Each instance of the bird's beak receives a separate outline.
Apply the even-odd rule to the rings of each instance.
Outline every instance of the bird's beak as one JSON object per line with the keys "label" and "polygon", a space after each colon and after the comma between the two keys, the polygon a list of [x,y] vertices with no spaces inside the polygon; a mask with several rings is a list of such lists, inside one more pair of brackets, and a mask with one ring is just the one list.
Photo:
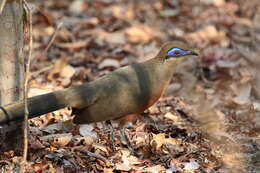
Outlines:
{"label": "bird's beak", "polygon": [[188,54],[188,55],[192,55],[199,56],[197,55],[199,54],[194,51],[190,50]]}

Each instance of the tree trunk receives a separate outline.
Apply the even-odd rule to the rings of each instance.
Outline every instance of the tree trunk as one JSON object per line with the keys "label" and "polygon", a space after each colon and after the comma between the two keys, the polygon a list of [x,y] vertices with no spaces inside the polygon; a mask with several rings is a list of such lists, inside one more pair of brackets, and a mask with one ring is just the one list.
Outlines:
{"label": "tree trunk", "polygon": [[[0,17],[0,82],[0,105],[5,105],[21,99],[23,98],[23,88],[24,72],[23,41],[23,5],[22,0],[13,0],[11,1],[7,0],[6,4]],[[2,126],[0,130],[0,145],[1,151],[5,151],[10,149],[21,148],[22,141],[22,124],[16,124],[11,124],[6,126]]]}

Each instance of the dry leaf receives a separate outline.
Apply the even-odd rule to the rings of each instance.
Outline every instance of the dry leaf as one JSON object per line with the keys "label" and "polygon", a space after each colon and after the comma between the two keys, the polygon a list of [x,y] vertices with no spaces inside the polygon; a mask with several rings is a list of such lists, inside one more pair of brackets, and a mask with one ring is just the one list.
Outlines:
{"label": "dry leaf", "polygon": [[186,170],[190,171],[198,169],[200,166],[196,161],[191,161],[184,164],[184,170]]}
{"label": "dry leaf", "polygon": [[62,129],[62,125],[59,123],[54,123],[56,124],[52,124],[45,127],[41,129],[42,131],[52,134]]}
{"label": "dry leaf", "polygon": [[121,151],[122,155],[122,161],[124,162],[120,163],[117,163],[116,166],[116,170],[127,171],[129,171],[134,168],[134,165],[137,165],[142,163],[143,162],[139,161],[139,159],[134,156],[130,155],[130,152],[126,150],[123,150]]}
{"label": "dry leaf", "polygon": [[58,47],[68,49],[77,49],[86,47],[88,43],[87,41],[76,41],[78,42],[66,43],[61,43],[55,42],[54,44]]}
{"label": "dry leaf", "polygon": [[259,111],[260,111],[260,103],[258,102],[254,102],[253,105],[254,110]]}
{"label": "dry leaf", "polygon": [[99,69],[102,69],[110,67],[117,68],[121,67],[120,66],[120,64],[117,60],[111,59],[104,59],[98,66]]}
{"label": "dry leaf", "polygon": [[153,134],[153,141],[152,139],[151,143],[154,142],[155,142],[156,146],[156,150],[160,149],[165,142],[165,133],[161,133],[157,134]]}
{"label": "dry leaf", "polygon": [[72,134],[70,133],[65,133],[63,134],[56,134],[44,136],[41,137],[42,142],[43,141],[50,142],[54,145],[58,147],[61,146],[65,146],[70,142],[72,138]]}
{"label": "dry leaf", "polygon": [[66,121],[62,121],[54,124],[51,124],[47,126],[42,128],[41,130],[48,133],[52,134],[57,132],[60,131],[64,131],[62,132],[66,131],[68,132],[73,128],[74,124],[73,126],[72,122]]}
{"label": "dry leaf", "polygon": [[157,166],[153,166],[145,169],[145,172],[154,173],[165,173],[165,171],[166,171],[164,167],[160,165],[155,165]]}
{"label": "dry leaf", "polygon": [[106,37],[104,37],[104,40],[109,43],[112,44],[124,44],[126,43],[125,34],[122,32],[115,32],[113,33],[107,33]]}
{"label": "dry leaf", "polygon": [[96,142],[98,138],[96,137],[98,136],[87,136],[83,137],[77,138],[77,140],[82,141],[83,141],[85,146],[92,146],[90,145],[94,144],[94,142]]}
{"label": "dry leaf", "polygon": [[239,63],[240,62],[235,62],[222,60],[218,60],[216,63],[217,67],[227,69],[238,67]]}
{"label": "dry leaf", "polygon": [[55,30],[55,28],[53,27],[34,27],[33,32],[33,36],[37,38],[39,37],[46,36],[52,36]]}
{"label": "dry leaf", "polygon": [[95,151],[101,150],[100,151],[105,153],[105,155],[109,155],[109,153],[106,147],[106,146],[96,143],[96,145],[94,145]]}
{"label": "dry leaf", "polygon": [[114,16],[120,19],[127,20],[125,19],[132,20],[135,16],[135,14],[134,9],[128,6],[123,5],[119,6],[121,5],[115,5],[114,7],[113,5],[111,9]]}
{"label": "dry leaf", "polygon": [[72,35],[68,29],[66,28],[60,28],[58,32],[57,33],[57,37],[55,38],[58,38],[54,40],[57,40],[67,42],[71,40],[73,36]]}
{"label": "dry leaf", "polygon": [[53,140],[52,144],[57,147],[61,147],[65,146],[70,142],[72,138],[72,134],[68,133],[69,134],[64,134],[59,137],[53,139]]}
{"label": "dry leaf", "polygon": [[80,135],[85,136],[93,135],[92,134],[94,129],[93,125],[89,124],[82,124],[84,125],[80,125],[79,131]]}
{"label": "dry leaf", "polygon": [[218,7],[222,7],[221,6],[223,7],[226,3],[225,0],[213,0],[213,4]]}
{"label": "dry leaf", "polygon": [[147,26],[143,25],[135,25],[137,26],[133,26],[127,29],[126,31],[127,37],[128,35],[128,40],[133,43],[146,42],[152,41],[156,36],[157,36],[158,32],[154,30]]}
{"label": "dry leaf", "polygon": [[105,167],[103,171],[105,172],[103,173],[113,173],[114,169],[115,168],[107,168]]}
{"label": "dry leaf", "polygon": [[69,7],[69,11],[75,14],[79,14],[83,12],[87,7],[87,6],[84,0],[74,0],[76,1],[72,1],[71,5]]}
{"label": "dry leaf", "polygon": [[116,166],[116,170],[125,171],[130,171],[131,170],[131,166],[129,160],[124,156],[123,155],[122,160],[124,162],[120,163],[117,163]]}
{"label": "dry leaf", "polygon": [[251,84],[247,83],[249,84],[245,84],[238,88],[235,93],[237,96],[234,98],[233,99],[234,102],[240,105],[247,104],[251,103],[250,102],[250,96],[252,87]]}
{"label": "dry leaf", "polygon": [[29,93],[29,97],[30,97],[34,96],[48,93],[53,91],[53,86],[50,87],[50,88],[46,86],[46,87],[41,88],[43,89],[39,88],[30,88]]}
{"label": "dry leaf", "polygon": [[62,78],[64,79],[60,79],[61,83],[61,85],[65,87],[70,85],[71,81],[71,79],[69,78]]}
{"label": "dry leaf", "polygon": [[159,150],[163,145],[168,143],[174,145],[179,145],[180,142],[177,139],[173,138],[166,138],[165,133],[161,133],[157,134],[153,134],[153,138],[151,142],[151,144],[155,144],[156,148],[156,150]]}
{"label": "dry leaf", "polygon": [[200,30],[193,33],[187,34],[186,38],[188,39],[186,40],[193,40],[198,43],[200,43],[202,41],[206,41],[216,43],[226,44],[227,43],[227,39],[226,34],[224,31],[218,31],[215,26],[211,25],[208,26]]}
{"label": "dry leaf", "polygon": [[85,143],[90,145],[91,144],[98,139],[98,135],[97,134],[94,130],[94,129],[93,125],[85,124],[84,125],[80,125],[79,131],[80,135],[84,136],[84,138],[83,138],[85,142]]}
{"label": "dry leaf", "polygon": [[59,74],[60,74],[61,71],[67,64],[68,63],[66,58],[62,58],[57,60],[56,59],[53,69],[49,75],[48,78],[50,77],[51,80],[53,76]]}
{"label": "dry leaf", "polygon": [[146,143],[146,138],[148,138],[148,136],[146,132],[138,132],[138,130],[135,131],[137,131],[137,135],[135,139],[134,137],[134,141],[136,145],[145,145]]}
{"label": "dry leaf", "polygon": [[61,69],[60,74],[61,77],[71,79],[69,78],[73,77],[73,75],[74,75],[76,71],[72,66],[68,65],[65,66]]}
{"label": "dry leaf", "polygon": [[93,30],[89,30],[82,33],[81,34],[85,36],[86,35],[90,35],[96,38],[95,41],[96,42],[100,45],[104,45],[103,41],[104,41],[110,44],[120,44],[118,45],[125,44],[126,42],[125,33],[121,31],[116,32],[112,32],[112,33],[106,31],[102,29],[97,29]]}
{"label": "dry leaf", "polygon": [[179,15],[180,11],[181,10],[176,9],[178,10],[169,9],[171,10],[164,10],[160,11],[160,16],[165,17],[173,17]]}
{"label": "dry leaf", "polygon": [[179,119],[179,117],[175,115],[170,112],[169,112],[165,114],[164,117],[170,120],[174,121],[178,121]]}
{"label": "dry leaf", "polygon": [[34,149],[37,150],[38,149],[42,149],[46,147],[37,139],[33,139],[35,140],[30,140],[30,149]]}
{"label": "dry leaf", "polygon": [[107,42],[107,43],[114,44],[125,44],[126,42],[125,34],[122,32],[116,32],[110,33],[105,31],[101,29],[98,29],[91,32],[92,36],[93,34],[98,38]]}

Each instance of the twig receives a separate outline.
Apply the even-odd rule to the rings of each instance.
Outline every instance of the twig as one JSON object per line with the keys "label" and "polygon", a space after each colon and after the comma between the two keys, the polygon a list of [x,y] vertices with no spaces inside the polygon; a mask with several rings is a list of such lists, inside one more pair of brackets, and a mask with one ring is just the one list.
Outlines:
{"label": "twig", "polygon": [[[41,55],[45,55],[46,54],[53,43],[56,37],[58,32],[57,31],[62,27],[63,23],[64,22],[60,22],[57,26],[57,27],[54,32],[51,39],[50,40],[47,46],[43,51],[41,54]],[[32,63],[34,63],[36,60],[37,59],[33,59]]]}
{"label": "twig", "polygon": [[24,5],[27,15],[28,13],[29,31],[29,48],[28,57],[25,68],[25,72],[24,77],[25,75],[24,86],[24,105],[25,109],[24,120],[24,143],[23,160],[23,165],[25,164],[27,160],[28,150],[28,114],[29,116],[28,104],[27,100],[28,94],[28,84],[30,69],[30,61],[32,54],[33,45],[32,28],[32,12],[26,0],[23,0]]}
{"label": "twig", "polygon": [[0,15],[1,15],[7,0],[2,0],[1,4],[0,5]]}
{"label": "twig", "polygon": [[43,52],[43,53],[47,53],[47,52],[54,41],[57,35],[57,31],[60,29],[63,24],[64,23],[60,22],[57,27],[56,30],[55,30],[53,35],[47,46]]}
{"label": "twig", "polygon": [[52,69],[54,65],[50,65],[48,66],[43,68],[39,70],[32,73],[31,74],[31,78],[35,78],[40,74],[46,71],[48,71]]}
{"label": "twig", "polygon": [[97,158],[97,159],[101,160],[106,163],[109,163],[110,161],[104,157],[98,154],[90,152],[90,151],[78,149],[76,149],[73,151],[79,152],[83,154],[87,155],[91,157]]}

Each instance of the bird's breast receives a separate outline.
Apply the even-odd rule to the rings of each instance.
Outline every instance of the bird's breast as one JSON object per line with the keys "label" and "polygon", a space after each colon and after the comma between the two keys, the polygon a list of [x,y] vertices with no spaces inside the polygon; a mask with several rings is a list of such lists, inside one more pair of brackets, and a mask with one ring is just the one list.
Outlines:
{"label": "bird's breast", "polygon": [[159,99],[162,95],[165,89],[165,86],[161,86],[163,87],[160,87],[156,90],[155,90],[150,99],[148,103],[146,108],[148,108],[154,104],[155,102],[159,100]]}

